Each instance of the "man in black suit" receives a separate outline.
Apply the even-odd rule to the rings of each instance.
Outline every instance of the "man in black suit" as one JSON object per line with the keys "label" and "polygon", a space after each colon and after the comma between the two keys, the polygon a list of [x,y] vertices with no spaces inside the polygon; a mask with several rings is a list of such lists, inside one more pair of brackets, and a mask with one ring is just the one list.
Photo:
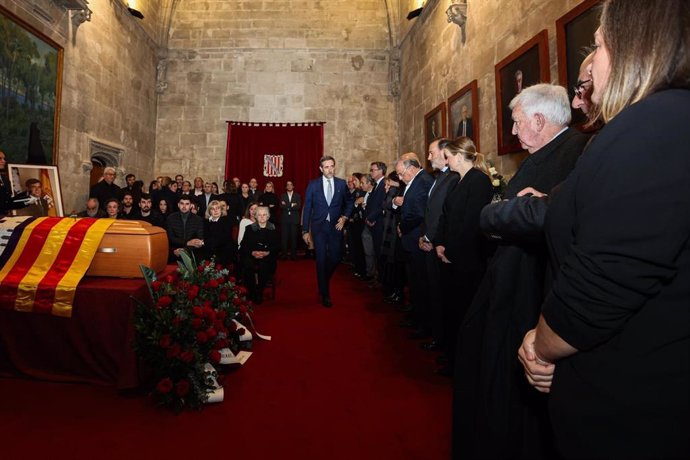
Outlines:
{"label": "man in black suit", "polygon": [[374,187],[370,193],[363,216],[365,220],[365,224],[371,234],[373,241],[373,247],[377,265],[381,248],[383,237],[383,204],[386,195],[384,179],[387,171],[387,165],[383,162],[378,161],[370,163],[370,176],[375,182]]}
{"label": "man in black suit", "polygon": [[439,219],[442,213],[444,201],[448,192],[457,182],[460,178],[456,172],[450,171],[447,160],[439,146],[439,142],[446,139],[437,139],[430,143],[428,150],[428,160],[434,170],[438,172],[435,180],[430,189],[425,211],[423,234],[419,239],[419,247],[425,254],[426,281],[428,287],[426,301],[421,319],[421,333],[431,333],[432,340],[421,345],[422,349],[435,350],[440,349],[443,340],[444,324],[443,305],[441,293],[443,289],[440,280],[440,262],[435,252],[432,242],[436,236]]}
{"label": "man in black suit", "polygon": [[288,245],[290,252],[290,258],[296,261],[296,255],[297,239],[301,207],[301,197],[298,193],[294,191],[294,185],[293,181],[289,180],[285,184],[286,190],[280,197],[281,219],[281,243],[283,257],[287,257],[288,251]]}
{"label": "man in black suit", "polygon": [[202,248],[204,244],[203,235],[204,220],[200,217],[190,212],[191,206],[191,198],[187,195],[180,197],[178,204],[179,212],[175,212],[169,215],[166,222],[170,251],[169,258],[169,262],[174,263],[182,250],[188,249],[196,254],[196,250]]}
{"label": "man in black suit", "polygon": [[[543,298],[546,260],[546,248],[542,238],[523,239],[494,232],[493,237],[500,243],[460,328],[454,375],[464,376],[455,380],[454,397],[454,458],[475,458],[554,457],[550,451],[543,451],[538,433],[547,421],[544,399],[525,384],[522,368],[515,355],[526,332],[536,324]],[[529,187],[547,194],[568,176],[588,140],[588,136],[568,126],[571,120],[570,102],[566,90],[558,85],[538,84],[522,90],[511,102],[513,125],[512,131],[529,154],[507,186],[505,199],[514,199],[521,190]],[[482,213],[482,222],[492,207],[488,206]]]}
{"label": "man in black suit", "polygon": [[103,176],[101,180],[90,189],[89,197],[93,197],[98,199],[101,209],[105,210],[105,207],[108,200],[112,198],[120,199],[121,192],[121,188],[114,183],[116,176],[116,170],[112,167],[105,167],[103,171]]}
{"label": "man in black suit", "polygon": [[317,280],[323,306],[328,308],[332,306],[329,287],[330,279],[341,259],[343,246],[343,228],[353,210],[353,204],[345,180],[335,177],[335,161],[333,157],[323,156],[320,160],[320,170],[323,175],[310,182],[305,193],[304,210],[302,217],[302,232],[305,243],[309,246],[313,237],[316,259]]}
{"label": "man in black suit", "polygon": [[424,253],[419,247],[419,239],[422,235],[422,231],[429,190],[433,182],[432,176],[422,169],[417,159],[400,159],[396,164],[396,171],[399,177],[406,185],[403,195],[394,199],[394,206],[400,207],[400,219],[398,230],[400,241],[404,254],[407,275],[410,288],[411,313],[414,321],[419,324],[420,320],[420,314],[423,308],[426,287],[424,281],[425,277],[423,273],[425,270]]}
{"label": "man in black suit", "polygon": [[142,194],[139,201],[139,209],[136,215],[131,218],[134,220],[140,220],[145,221],[157,227],[166,228],[165,220],[161,214],[152,208],[152,200],[150,194]]}
{"label": "man in black suit", "polygon": [[199,195],[194,195],[198,206],[198,215],[205,218],[206,211],[210,202],[216,200],[220,199],[220,196],[212,193],[213,189],[212,183],[208,182],[203,184],[203,194]]}

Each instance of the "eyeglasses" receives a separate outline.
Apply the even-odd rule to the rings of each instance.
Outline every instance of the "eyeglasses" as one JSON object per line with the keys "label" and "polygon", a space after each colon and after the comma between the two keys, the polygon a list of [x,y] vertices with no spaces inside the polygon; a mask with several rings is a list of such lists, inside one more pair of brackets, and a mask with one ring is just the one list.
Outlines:
{"label": "eyeglasses", "polygon": [[399,178],[402,178],[405,173],[409,168],[412,165],[408,165],[408,166],[404,168],[402,172],[398,173],[397,174]]}
{"label": "eyeglasses", "polygon": [[576,84],[573,88],[573,90],[575,94],[578,98],[583,98],[582,91],[585,90],[585,84],[589,83],[593,80],[589,79],[587,80],[581,81],[583,80],[578,80]]}

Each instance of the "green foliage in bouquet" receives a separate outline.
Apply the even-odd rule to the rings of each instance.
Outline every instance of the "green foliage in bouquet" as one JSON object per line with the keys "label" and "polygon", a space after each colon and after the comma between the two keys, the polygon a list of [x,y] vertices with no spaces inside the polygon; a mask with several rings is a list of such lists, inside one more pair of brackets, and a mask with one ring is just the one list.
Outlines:
{"label": "green foliage in bouquet", "polygon": [[246,325],[245,320],[250,308],[245,299],[246,288],[238,285],[233,277],[228,276],[228,271],[212,261],[204,261],[197,265],[189,255],[183,253],[176,272],[159,280],[150,268],[141,266],[152,300],[151,304],[139,302],[134,314],[134,326],[136,331],[135,348],[138,355],[154,373],[155,385],[152,394],[157,403],[170,407],[178,411],[188,408],[199,408],[208,398],[208,393],[214,389],[213,379],[218,375],[204,370],[205,363],[218,364],[221,358],[220,349],[229,348],[236,353],[239,347],[239,337],[244,331],[237,328],[234,318]]}

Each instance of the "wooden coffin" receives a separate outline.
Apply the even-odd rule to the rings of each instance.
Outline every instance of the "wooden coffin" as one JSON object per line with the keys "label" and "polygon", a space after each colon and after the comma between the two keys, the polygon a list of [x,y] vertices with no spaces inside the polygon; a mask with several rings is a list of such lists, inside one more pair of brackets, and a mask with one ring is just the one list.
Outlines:
{"label": "wooden coffin", "polygon": [[166,231],[162,228],[153,226],[145,221],[116,220],[107,231],[85,276],[103,276],[127,278],[143,278],[139,265],[143,264],[158,272],[162,271],[166,266],[168,257],[168,241]]}

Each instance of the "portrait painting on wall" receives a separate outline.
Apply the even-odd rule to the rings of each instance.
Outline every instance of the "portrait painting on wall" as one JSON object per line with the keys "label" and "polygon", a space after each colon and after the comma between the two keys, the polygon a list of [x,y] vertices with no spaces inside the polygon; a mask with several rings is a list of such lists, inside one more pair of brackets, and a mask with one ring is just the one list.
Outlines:
{"label": "portrait painting on wall", "polygon": [[439,137],[446,137],[446,106],[445,102],[443,102],[437,106],[425,115],[424,119],[425,133],[425,141],[424,150],[425,152],[430,142]]}
{"label": "portrait painting on wall", "polygon": [[[599,22],[601,0],[586,0],[557,20],[556,24],[559,83],[569,89],[569,95],[572,99],[574,89],[578,84],[579,68],[593,42],[593,36]],[[581,110],[572,109],[573,124],[581,125],[586,121],[586,117]],[[581,83],[586,85],[592,83],[585,80]]]}
{"label": "portrait painting on wall", "polygon": [[63,50],[60,46],[0,6],[0,40],[1,44],[0,49],[0,148],[5,152],[9,163],[23,163],[45,165],[57,164],[57,157],[60,96]]}
{"label": "portrait painting on wall", "polygon": [[472,139],[478,151],[480,151],[479,136],[478,86],[477,85],[477,80],[474,80],[449,97],[447,104],[449,114],[448,133],[448,137],[455,138],[462,136],[466,136]]}
{"label": "portrait painting on wall", "polygon": [[13,164],[8,164],[9,177],[12,190],[15,195],[35,197],[34,203],[22,209],[14,210],[14,216],[48,217],[64,217],[61,190],[57,166]]}
{"label": "portrait painting on wall", "polygon": [[510,101],[526,87],[539,83],[550,81],[548,50],[548,38],[547,31],[543,30],[497,64],[495,66],[497,117],[498,152],[499,155],[523,151],[517,138],[513,133],[512,112],[509,107]]}

